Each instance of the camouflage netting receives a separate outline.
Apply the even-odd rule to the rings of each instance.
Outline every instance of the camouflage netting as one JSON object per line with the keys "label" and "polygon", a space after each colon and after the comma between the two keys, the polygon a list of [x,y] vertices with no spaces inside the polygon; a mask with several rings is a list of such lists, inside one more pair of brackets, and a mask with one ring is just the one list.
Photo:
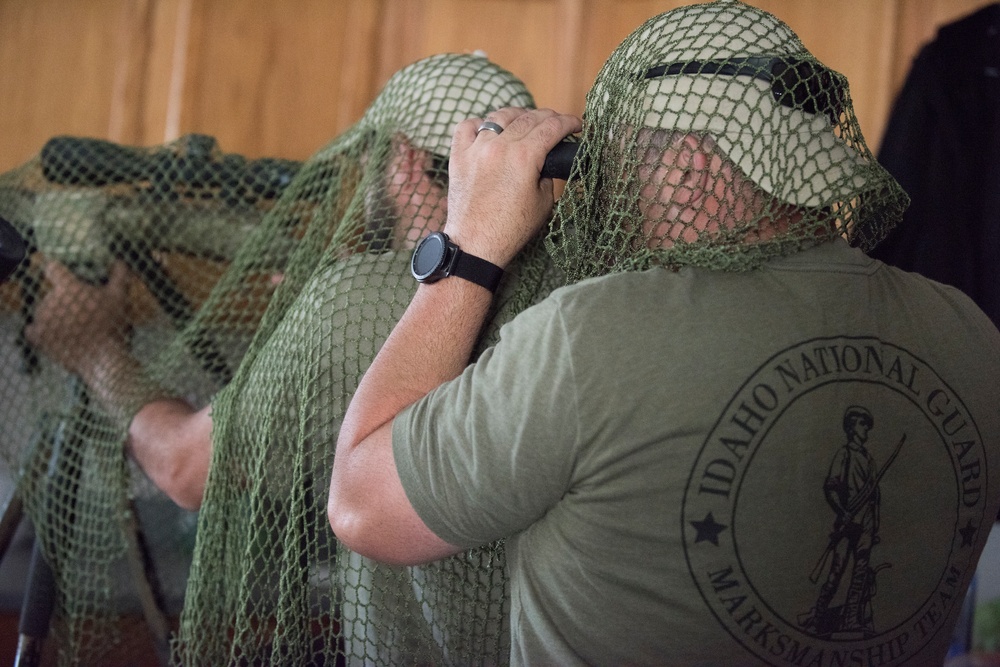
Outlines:
{"label": "camouflage netting", "polygon": [[562,222],[547,241],[553,257],[571,280],[658,264],[672,268],[690,265],[726,270],[748,270],[775,256],[785,255],[841,235],[864,250],[873,247],[900,218],[909,198],[877,162],[866,145],[853,110],[846,79],[817,61],[788,27],[772,15],[734,0],[719,0],[712,4],[681,8],[652,18],[626,38],[608,59],[587,97],[582,145],[575,162],[576,175],[559,202],[556,217]]}
{"label": "camouflage netting", "polygon": [[[60,647],[60,664],[108,664],[121,642],[134,641],[118,622],[123,606],[114,593],[129,553],[135,499],[153,498],[154,511],[139,521],[140,534],[173,534],[177,551],[189,558],[184,604],[172,645],[173,661],[186,665],[261,664],[504,664],[510,647],[503,544],[492,545],[423,567],[399,568],[376,564],[338,546],[326,518],[326,495],[339,423],[357,383],[416,289],[408,264],[415,241],[444,223],[450,136],[456,122],[507,105],[533,107],[533,99],[518,79],[479,56],[447,55],[422,60],[396,74],[359,122],[304,163],[225,156],[208,137],[190,136],[170,145],[141,149],[66,137],[54,138],[34,161],[0,178],[0,212],[30,239],[36,252],[31,267],[12,278],[4,323],[11,369],[30,359],[30,372],[6,374],[0,392],[7,427],[1,450],[55,572],[58,592],[53,637]],[[36,272],[42,257],[59,259],[89,280],[100,280],[114,259],[126,260],[135,278],[131,351],[144,368],[143,390],[107,410],[61,369],[15,344],[26,314],[43,286]],[[193,515],[173,509],[121,452],[128,420],[141,405],[161,393],[185,397],[197,407],[212,402],[213,464],[192,547]],[[495,341],[500,324],[563,282],[539,240],[524,251],[504,279],[478,350]],[[55,440],[62,444],[53,478],[48,466]],[[146,578],[158,578],[155,550]]]}
{"label": "camouflage netting", "polygon": [[[139,149],[61,138],[30,163],[0,178],[0,212],[29,237],[37,256],[5,289],[5,367],[26,369],[0,379],[5,432],[1,450],[56,575],[58,593],[54,631],[63,664],[107,664],[115,643],[129,640],[120,629],[119,572],[131,552],[136,500],[151,499],[155,512],[139,516],[142,535],[172,534],[175,552],[192,554],[192,514],[174,511],[121,452],[128,417],[158,391],[185,397],[197,406],[213,403],[213,463],[197,530],[184,602],[172,658],[185,665],[264,664],[504,664],[508,653],[508,607],[503,544],[495,544],[423,567],[393,568],[369,561],[338,546],[326,521],[326,489],[339,422],[357,383],[416,289],[407,264],[415,240],[443,224],[446,158],[454,123],[504,105],[532,106],[532,99],[517,80],[477,56],[441,56],[422,61],[396,74],[359,123],[302,164],[225,156],[205,137],[191,136],[167,146]],[[615,50],[589,93],[579,151],[549,234],[528,247],[508,271],[476,354],[496,339],[499,325],[565,281],[654,265],[748,271],[773,258],[840,236],[865,249],[877,243],[901,215],[907,197],[875,161],[861,136],[844,78],[812,58],[789,28],[772,16],[731,0],[721,0],[695,12],[685,8],[649,20]],[[136,276],[131,351],[142,364],[149,392],[134,393],[106,413],[71,376],[17,344],[19,331],[41,286],[36,270],[41,256],[59,259],[90,280],[101,279],[113,259],[126,260]]]}
{"label": "camouflage netting", "polygon": [[[97,405],[81,382],[38,354],[24,341],[23,328],[45,287],[40,270],[45,259],[58,259],[86,281],[101,282],[115,259],[128,263],[136,277],[132,294],[132,352],[145,363],[153,362],[191,319],[251,230],[256,229],[301,167],[299,162],[268,159],[252,160],[222,153],[211,136],[188,135],[173,143],[146,149],[81,138],[55,137],[46,143],[37,158],[0,177],[0,215],[14,224],[31,248],[30,262],[23,263],[2,289],[0,403],[5,426],[0,454],[52,573],[55,596],[46,653],[57,655],[59,664],[127,664],[137,654],[168,656],[168,618],[179,612],[194,541],[196,517],[177,508],[153,487],[122,454],[125,423]],[[189,350],[177,364],[187,364],[188,371],[175,373],[171,387],[196,403],[204,403],[249,342],[253,330],[245,325],[206,339],[205,350]],[[264,292],[247,287],[248,300],[266,304]],[[30,591],[44,590],[45,577],[24,583]],[[18,503],[12,503],[5,518],[16,522]],[[283,263],[290,250],[288,242],[273,261]]]}

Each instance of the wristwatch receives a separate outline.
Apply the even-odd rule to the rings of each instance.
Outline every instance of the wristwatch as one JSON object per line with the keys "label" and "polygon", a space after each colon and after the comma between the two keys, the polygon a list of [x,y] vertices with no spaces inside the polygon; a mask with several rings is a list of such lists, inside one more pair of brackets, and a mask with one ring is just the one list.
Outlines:
{"label": "wristwatch", "polygon": [[417,281],[423,283],[432,283],[449,276],[455,276],[468,280],[485,288],[491,292],[495,292],[503,275],[502,268],[486,260],[464,252],[442,232],[433,232],[421,240],[415,249],[411,261],[411,272]]}

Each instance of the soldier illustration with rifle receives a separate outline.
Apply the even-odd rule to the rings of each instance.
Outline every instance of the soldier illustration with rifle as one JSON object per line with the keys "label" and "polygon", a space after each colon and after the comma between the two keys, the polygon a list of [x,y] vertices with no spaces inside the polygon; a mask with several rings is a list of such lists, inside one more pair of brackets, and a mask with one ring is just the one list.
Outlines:
{"label": "soldier illustration with rifle", "polygon": [[[836,516],[828,545],[810,575],[810,580],[816,584],[826,570],[826,578],[814,607],[800,618],[800,625],[822,636],[841,634],[867,636],[874,632],[870,601],[875,591],[875,575],[890,564],[884,564],[872,569],[870,565],[872,547],[879,543],[880,504],[881,500],[879,483],[898,455],[906,439],[905,433],[881,469],[865,447],[869,432],[874,426],[874,418],[867,408],[855,405],[847,408],[842,422],[847,441],[834,456],[824,486],[825,497]],[[832,604],[837,593],[844,602],[836,607]]]}

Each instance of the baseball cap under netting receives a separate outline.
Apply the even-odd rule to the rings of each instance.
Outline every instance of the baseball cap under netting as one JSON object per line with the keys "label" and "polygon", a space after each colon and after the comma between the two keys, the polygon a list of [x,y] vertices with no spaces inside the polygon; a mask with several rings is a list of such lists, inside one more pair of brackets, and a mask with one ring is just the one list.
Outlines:
{"label": "baseball cap under netting", "polygon": [[[359,122],[304,163],[224,155],[209,137],[193,135],[171,144],[143,149],[63,136],[52,140],[37,158],[0,178],[0,212],[31,240],[36,254],[31,267],[19,270],[5,290],[10,307],[2,320],[10,369],[30,358],[32,369],[0,377],[0,407],[7,430],[1,450],[55,572],[58,595],[53,635],[63,664],[108,664],[133,637],[121,629],[122,601],[114,593],[131,551],[135,499],[158,500],[138,525],[143,537],[158,535],[191,562],[179,575],[183,610],[172,643],[173,660],[185,665],[284,664],[505,663],[510,648],[503,544],[490,545],[427,566],[408,568],[379,565],[338,546],[326,518],[326,493],[339,423],[358,381],[416,289],[408,265],[415,240],[444,224],[448,150],[455,123],[505,105],[533,107],[533,99],[517,78],[478,55],[448,54],[421,60],[395,74]],[[113,409],[98,404],[78,381],[16,343],[25,315],[43,287],[36,271],[42,257],[59,259],[88,280],[100,280],[115,259],[130,265],[135,299],[130,347],[145,381]],[[121,454],[130,415],[154,396],[183,396],[198,406],[212,402],[213,450],[210,478],[193,538],[193,515],[174,509]],[[538,240],[522,253],[504,279],[478,351],[495,341],[499,325],[563,282]],[[146,578],[161,579],[156,551]]]}
{"label": "baseball cap under netting", "polygon": [[900,218],[909,198],[874,158],[864,141],[853,110],[846,79],[812,57],[789,27],[771,14],[733,0],[679,8],[652,18],[627,37],[608,59],[588,95],[575,175],[559,202],[556,216],[560,223],[548,238],[553,257],[572,279],[659,264],[673,268],[691,264],[725,270],[748,270],[775,256],[790,253],[841,235],[864,250],[873,247]]}

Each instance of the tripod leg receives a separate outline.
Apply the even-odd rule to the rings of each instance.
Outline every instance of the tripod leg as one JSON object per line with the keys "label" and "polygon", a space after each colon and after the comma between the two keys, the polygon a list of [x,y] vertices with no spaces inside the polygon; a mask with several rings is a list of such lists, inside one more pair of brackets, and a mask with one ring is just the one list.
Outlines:
{"label": "tripod leg", "polygon": [[[29,562],[27,581],[19,623],[19,638],[15,660],[16,667],[29,667],[40,663],[42,642],[48,630],[54,596],[52,573],[47,564],[36,541],[33,546]],[[16,490],[5,506],[0,521],[0,560],[5,556],[15,533],[23,518],[23,503]]]}
{"label": "tripod leg", "polygon": [[5,556],[23,516],[23,503],[19,494],[15,491],[7,502],[0,517],[0,561]]}
{"label": "tripod leg", "polygon": [[32,550],[19,624],[19,638],[14,667],[34,667],[40,664],[41,660],[43,642],[48,632],[55,601],[56,593],[54,575],[42,552],[37,538]]}
{"label": "tripod leg", "polygon": [[[35,667],[40,664],[44,641],[48,634],[55,606],[57,591],[55,575],[41,548],[42,538],[37,531],[32,549],[19,622],[19,638],[15,667]],[[59,497],[60,491],[56,486],[61,466],[69,465],[69,483],[66,488],[70,498],[75,498],[80,472],[79,451],[64,451],[66,434],[64,429],[44,430],[35,455],[48,455],[48,466],[46,474],[42,481],[47,514],[54,516],[58,509],[53,503],[53,498]],[[86,398],[79,381],[73,380],[78,409],[86,407]],[[74,521],[71,504],[69,523]]]}
{"label": "tripod leg", "polygon": [[160,664],[164,667],[170,664],[169,625],[163,607],[161,594],[158,589],[156,576],[138,523],[137,510],[133,501],[124,528],[125,537],[127,542],[127,560],[146,621],[152,635],[155,649]]}

